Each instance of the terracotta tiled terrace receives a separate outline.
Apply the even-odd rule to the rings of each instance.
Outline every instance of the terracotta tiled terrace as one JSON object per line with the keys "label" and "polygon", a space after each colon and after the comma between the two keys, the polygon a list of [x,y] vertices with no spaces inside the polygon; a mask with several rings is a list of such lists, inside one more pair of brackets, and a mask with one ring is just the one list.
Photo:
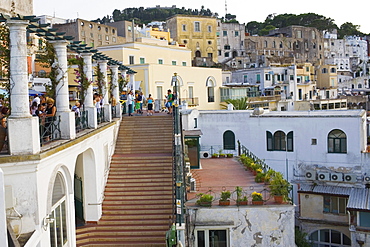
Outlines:
{"label": "terracotta tiled terrace", "polygon": [[[191,169],[192,177],[196,179],[196,192],[188,192],[187,197],[187,205],[190,206],[194,205],[197,199],[195,194],[202,193],[206,193],[210,191],[214,198],[212,205],[217,207],[221,191],[226,190],[233,192],[236,186],[240,186],[249,198],[248,201],[248,205],[251,205],[251,193],[255,191],[262,193],[265,203],[263,204],[271,205],[275,204],[273,196],[272,198],[268,191],[268,186],[263,183],[256,183],[253,174],[249,171],[245,170],[243,165],[239,162],[237,157],[232,158],[219,158],[201,159],[201,169]],[[230,205],[236,205],[236,196],[234,192],[231,197],[231,201]]]}

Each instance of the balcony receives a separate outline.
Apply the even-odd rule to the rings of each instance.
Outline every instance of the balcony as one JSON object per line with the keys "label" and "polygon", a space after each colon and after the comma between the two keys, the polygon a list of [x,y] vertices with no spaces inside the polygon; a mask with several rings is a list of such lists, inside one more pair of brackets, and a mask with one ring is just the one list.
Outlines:
{"label": "balcony", "polygon": [[199,98],[197,97],[193,97],[195,98],[183,98],[181,99],[182,103],[183,101],[187,101],[186,102],[190,108],[191,107],[199,106]]}

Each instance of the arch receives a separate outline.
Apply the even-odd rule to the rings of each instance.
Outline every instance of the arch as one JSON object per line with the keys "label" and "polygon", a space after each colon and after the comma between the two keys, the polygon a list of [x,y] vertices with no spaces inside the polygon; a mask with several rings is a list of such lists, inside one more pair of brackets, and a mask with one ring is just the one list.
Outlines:
{"label": "arch", "polygon": [[315,246],[323,246],[338,247],[340,246],[347,247],[351,246],[351,239],[348,237],[343,233],[339,231],[330,229],[321,229],[313,232],[309,235],[309,239],[313,244]]}
{"label": "arch", "polygon": [[273,149],[277,151],[285,151],[286,149],[286,142],[285,133],[282,131],[276,131],[273,136]]}
{"label": "arch", "polygon": [[206,87],[216,87],[216,81],[214,77],[213,76],[209,76],[206,80]]}
{"label": "arch", "polygon": [[62,166],[58,166],[60,167],[53,173],[51,177],[52,181],[49,185],[49,190],[51,186],[51,195],[49,193],[47,209],[48,207],[49,217],[54,220],[49,222],[50,234],[50,246],[62,246],[66,245],[70,241],[74,242],[71,237],[71,228],[70,228],[72,224],[71,217],[69,210],[69,204],[70,204],[68,195],[69,193],[68,189],[72,181],[68,182],[68,177],[70,176],[66,172],[66,167]]}
{"label": "arch", "polygon": [[238,53],[237,55],[237,51],[233,51],[232,54],[233,59],[234,58],[237,57]]}
{"label": "arch", "polygon": [[229,130],[228,130],[223,133],[223,149],[226,150],[235,150],[235,135],[233,131]]}
{"label": "arch", "polygon": [[328,141],[327,145],[328,149],[328,153],[347,153],[347,139],[346,135],[343,131],[338,129],[333,129],[335,130],[330,131],[328,135]]}
{"label": "arch", "polygon": [[[76,159],[74,174],[75,209],[76,217],[83,221],[96,221],[100,218],[101,214],[101,205],[99,203],[102,199],[98,190],[99,186],[97,178],[97,168],[94,151],[90,148],[79,154]],[[108,168],[108,160],[104,158],[105,162],[104,166],[106,171]],[[103,149],[105,150],[104,155],[106,155],[107,150]]]}
{"label": "arch", "polygon": [[201,57],[201,53],[198,49],[195,53],[195,57]]}

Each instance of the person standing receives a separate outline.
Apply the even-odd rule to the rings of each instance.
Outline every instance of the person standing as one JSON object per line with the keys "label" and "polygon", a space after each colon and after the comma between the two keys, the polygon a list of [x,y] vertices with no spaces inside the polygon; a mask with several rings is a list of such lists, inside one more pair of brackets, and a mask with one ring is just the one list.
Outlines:
{"label": "person standing", "polygon": [[40,99],[38,94],[37,93],[34,97],[33,101],[32,99],[32,105],[35,101],[37,105],[36,107],[41,103],[41,99]]}
{"label": "person standing", "polygon": [[152,115],[153,115],[154,111],[153,112],[153,107],[154,99],[152,98],[151,94],[149,94],[147,100],[147,116]]}
{"label": "person standing", "polygon": [[167,92],[166,101],[167,99],[166,106],[168,110],[168,114],[172,114],[172,109],[173,99],[173,95],[170,89]]}
{"label": "person standing", "polygon": [[48,98],[46,104],[47,102],[47,106],[44,114],[46,118],[45,119],[45,141],[49,141],[50,140],[53,133],[52,132],[53,123],[55,120],[55,115],[57,110],[55,104],[54,106],[54,101],[52,98]]}
{"label": "person standing", "polygon": [[133,106],[134,96],[132,91],[131,90],[127,96],[127,100],[128,110],[129,116],[133,116]]}

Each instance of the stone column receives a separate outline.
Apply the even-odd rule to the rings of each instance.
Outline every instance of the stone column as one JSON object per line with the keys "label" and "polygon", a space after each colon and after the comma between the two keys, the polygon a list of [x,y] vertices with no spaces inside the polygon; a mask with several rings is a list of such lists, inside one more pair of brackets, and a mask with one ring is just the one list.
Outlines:
{"label": "stone column", "polygon": [[9,151],[11,155],[35,154],[40,152],[40,144],[39,121],[38,117],[32,117],[29,110],[28,74],[27,67],[27,55],[26,32],[26,28],[30,22],[22,20],[8,20],[7,22],[10,32],[10,74],[10,85],[11,91],[10,95],[11,105],[11,114],[7,120],[8,128],[8,133]]}
{"label": "stone column", "polygon": [[109,103],[109,95],[107,73],[107,61],[105,60],[100,60],[99,62],[98,60],[98,65],[102,74],[103,74],[103,101],[104,115],[105,121],[111,122],[112,120],[111,106]]}
{"label": "stone column", "polygon": [[[84,105],[85,109],[88,113],[88,122],[89,128],[91,128],[96,129],[98,124],[97,123],[97,112],[95,106],[93,102],[93,84],[90,84],[90,85],[87,90]],[[93,76],[92,57],[92,53],[82,53],[81,56],[83,58],[84,64],[84,73],[85,73],[88,80],[92,82],[93,80]]]}
{"label": "stone column", "polygon": [[122,113],[120,101],[120,93],[118,79],[118,65],[113,65],[111,66],[112,72],[112,76],[113,96],[116,100],[117,103],[115,107],[116,115],[120,118],[122,117]]}
{"label": "stone column", "polygon": [[67,48],[68,42],[64,40],[59,40],[57,41],[49,41],[53,46],[55,50],[56,56],[55,66],[57,66],[57,74],[56,79],[58,83],[56,87],[56,98],[57,116],[60,116],[61,122],[60,126],[61,134],[62,139],[73,139],[76,137],[75,120],[75,114],[70,110],[68,81],[68,75],[67,52]]}

